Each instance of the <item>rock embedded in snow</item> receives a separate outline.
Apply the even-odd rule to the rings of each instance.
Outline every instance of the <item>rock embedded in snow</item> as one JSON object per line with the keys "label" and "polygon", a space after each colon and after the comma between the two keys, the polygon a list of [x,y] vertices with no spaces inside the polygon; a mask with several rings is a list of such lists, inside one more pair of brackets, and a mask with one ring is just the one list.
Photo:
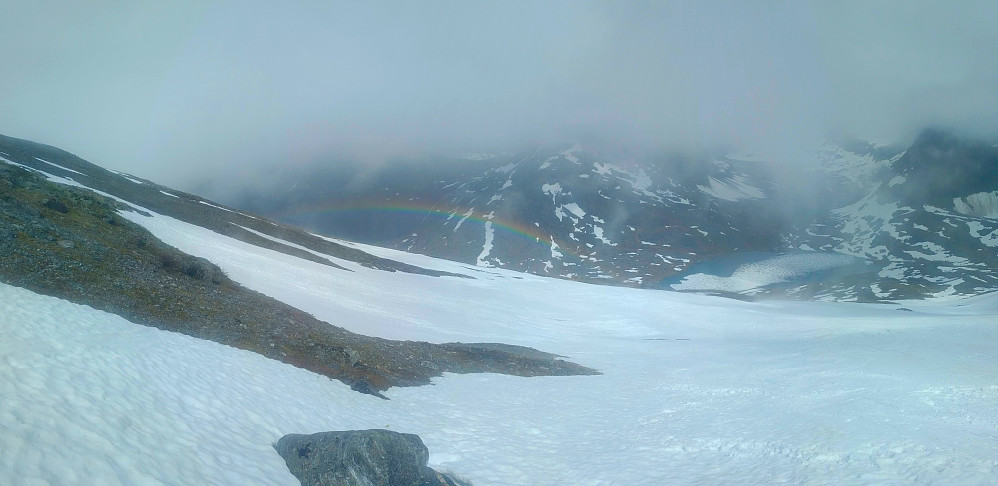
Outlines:
{"label": "rock embedded in snow", "polygon": [[285,435],[273,446],[285,460],[291,473],[299,479],[303,486],[444,486],[468,484],[439,473],[428,467],[429,451],[418,435],[378,429],[369,430],[323,432],[309,435],[297,434]]}

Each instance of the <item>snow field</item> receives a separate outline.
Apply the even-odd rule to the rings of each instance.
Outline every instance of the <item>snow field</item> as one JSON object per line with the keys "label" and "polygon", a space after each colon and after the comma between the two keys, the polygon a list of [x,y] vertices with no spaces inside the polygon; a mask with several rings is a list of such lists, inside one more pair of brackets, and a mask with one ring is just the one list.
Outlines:
{"label": "snow field", "polygon": [[746,199],[760,199],[766,197],[765,193],[760,189],[751,185],[746,177],[737,174],[733,174],[721,180],[711,176],[708,177],[708,186],[697,185],[697,188],[702,192],[717,198],[729,201],[736,201]]}
{"label": "snow field", "polygon": [[729,276],[721,276],[699,273],[686,276],[680,283],[670,285],[675,290],[717,290],[733,292],[742,292],[773,284],[792,281],[818,271],[827,270],[855,263],[856,259],[852,256],[822,252],[812,252],[807,254],[797,253],[773,256],[762,260],[741,265]]}
{"label": "snow field", "polygon": [[123,213],[171,245],[216,262],[232,279],[353,331],[390,338],[522,344],[557,353],[603,372],[602,376],[524,378],[490,374],[446,375],[431,386],[388,390],[389,402],[353,392],[340,383],[244,351],[128,323],[119,317],[0,284],[0,479],[16,484],[297,484],[271,446],[282,434],[383,427],[420,435],[431,451],[430,465],[451,471],[480,485],[733,484],[994,484],[998,479],[998,330],[997,296],[903,304],[914,312],[901,312],[893,305],[781,302],[748,303],[702,296],[582,284],[473,266],[354,244],[357,248],[408,263],[475,276],[476,280],[381,272],[329,257],[352,271],[340,270],[253,246],[168,217]]}

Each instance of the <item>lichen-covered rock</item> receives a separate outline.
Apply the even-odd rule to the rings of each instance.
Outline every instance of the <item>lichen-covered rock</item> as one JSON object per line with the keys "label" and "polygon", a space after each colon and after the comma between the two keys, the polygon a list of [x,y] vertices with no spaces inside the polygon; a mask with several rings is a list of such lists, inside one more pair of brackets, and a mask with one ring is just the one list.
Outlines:
{"label": "lichen-covered rock", "polygon": [[309,435],[290,434],[283,437],[273,446],[285,460],[292,474],[297,477],[303,486],[403,486],[468,485],[427,467],[429,451],[417,435],[400,433],[386,430],[373,429],[369,430],[324,432]]}

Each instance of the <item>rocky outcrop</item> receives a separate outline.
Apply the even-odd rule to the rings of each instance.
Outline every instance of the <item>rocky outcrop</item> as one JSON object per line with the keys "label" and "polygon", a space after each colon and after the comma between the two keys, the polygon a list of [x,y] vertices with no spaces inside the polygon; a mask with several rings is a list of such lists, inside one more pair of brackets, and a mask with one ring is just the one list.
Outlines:
{"label": "rocky outcrop", "polygon": [[[523,376],[594,374],[590,369],[525,348],[495,350],[407,341],[394,341],[355,334],[234,282],[210,261],[180,252],[117,213],[136,209],[83,188],[52,183],[33,170],[0,161],[0,281],[116,314],[134,322],[230,345],[343,381],[356,391],[379,396],[390,387],[423,385],[444,372],[466,373],[481,372],[505,373]],[[3,158],[29,162],[10,153]]]}
{"label": "rocky outcrop", "polygon": [[378,429],[371,430],[323,432],[309,435],[290,434],[283,437],[273,446],[285,460],[290,470],[301,482],[302,486],[458,486],[469,484],[427,467],[429,453],[419,436]]}

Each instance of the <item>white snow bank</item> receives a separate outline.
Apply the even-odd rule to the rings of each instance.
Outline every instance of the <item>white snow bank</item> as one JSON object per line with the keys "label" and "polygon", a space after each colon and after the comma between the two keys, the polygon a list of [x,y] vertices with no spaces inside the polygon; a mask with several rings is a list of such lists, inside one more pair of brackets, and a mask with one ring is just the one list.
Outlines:
{"label": "white snow bank", "polygon": [[492,265],[486,260],[491,252],[493,246],[494,236],[494,232],[491,221],[486,221],[484,229],[485,233],[482,252],[476,257],[476,262],[477,266],[488,267]]}
{"label": "white snow bank", "polygon": [[578,204],[574,203],[569,203],[561,206],[566,209],[578,218],[585,218],[586,213]]}
{"label": "white snow bank", "polygon": [[998,228],[987,228],[978,221],[966,221],[970,234],[981,241],[985,245],[991,247],[998,247]]}
{"label": "white snow bank", "polygon": [[731,175],[722,180],[709,175],[708,180],[708,186],[697,185],[698,189],[702,192],[717,198],[729,201],[736,201],[746,199],[760,199],[766,197],[765,193],[760,189],[750,184],[745,177],[738,175]]}
{"label": "white snow bank", "polygon": [[37,160],[51,166],[70,172],[82,175],[86,175],[80,172],[48,161],[38,157],[33,157]]}
{"label": "white snow bank", "polygon": [[992,192],[984,192],[972,194],[964,198],[954,198],[954,208],[956,212],[970,216],[998,219],[998,191]]}
{"label": "white snow bank", "polygon": [[778,283],[788,282],[815,272],[855,263],[855,257],[837,254],[814,252],[816,253],[795,253],[776,256],[759,261],[741,265],[729,276],[719,276],[700,273],[687,276],[679,283],[670,285],[675,290],[713,290],[733,292],[740,292]]}

